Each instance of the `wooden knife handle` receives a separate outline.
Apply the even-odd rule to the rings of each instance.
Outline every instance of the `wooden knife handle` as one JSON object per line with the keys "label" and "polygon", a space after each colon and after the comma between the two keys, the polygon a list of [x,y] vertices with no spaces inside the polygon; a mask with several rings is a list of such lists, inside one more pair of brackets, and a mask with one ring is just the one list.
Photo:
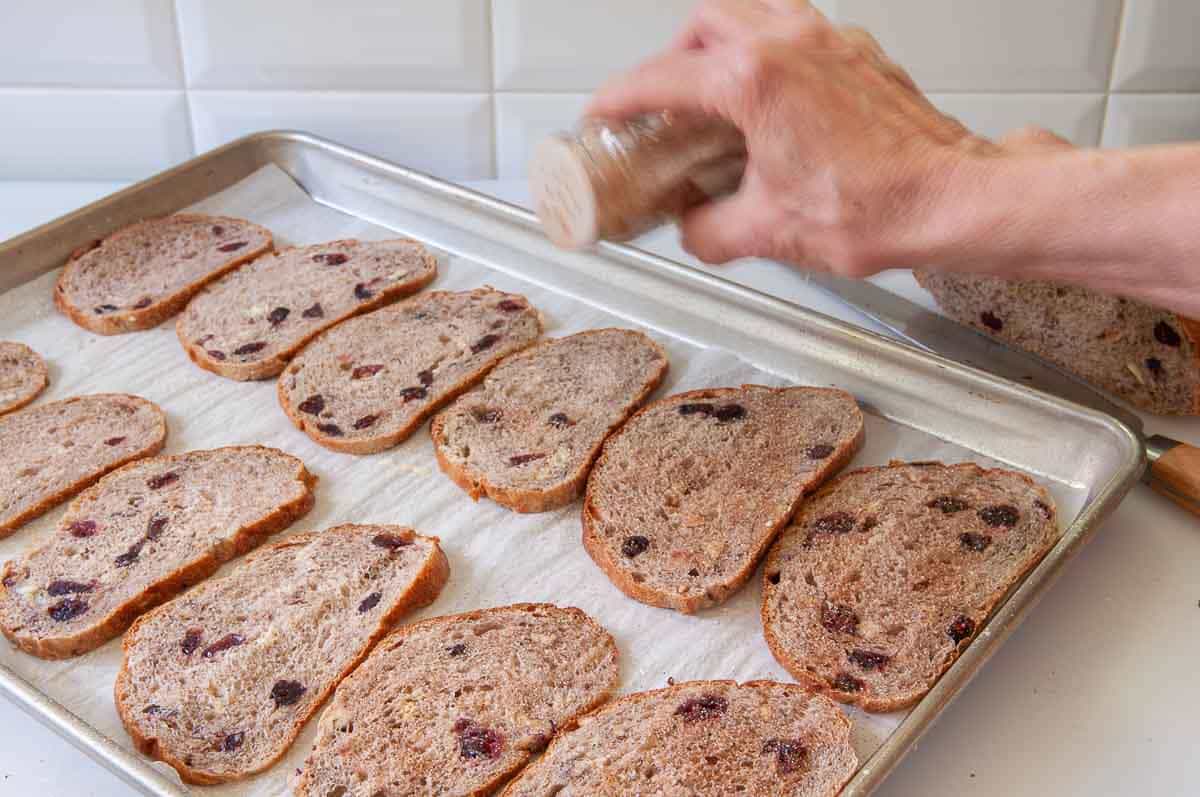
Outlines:
{"label": "wooden knife handle", "polygon": [[1155,436],[1147,440],[1148,448],[1153,454],[1147,479],[1151,487],[1194,514],[1200,515],[1200,448],[1159,436]]}

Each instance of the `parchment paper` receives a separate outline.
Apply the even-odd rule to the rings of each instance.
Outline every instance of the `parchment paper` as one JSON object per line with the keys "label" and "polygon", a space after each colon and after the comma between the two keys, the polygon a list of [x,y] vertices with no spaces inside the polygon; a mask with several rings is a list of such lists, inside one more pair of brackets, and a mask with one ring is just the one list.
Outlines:
{"label": "parchment paper", "polygon": [[[400,523],[440,537],[451,564],[451,577],[439,600],[412,619],[522,601],[543,601],[582,607],[615,635],[622,658],[622,693],[660,687],[672,676],[676,681],[711,678],[792,680],[770,654],[761,632],[759,573],[725,605],[692,617],[646,606],[623,596],[591,561],[580,543],[579,504],[546,515],[517,515],[486,501],[475,504],[438,471],[426,429],[388,452],[366,457],[337,454],[319,447],[291,425],[277,404],[274,381],[239,383],[209,374],[190,363],[178,342],[172,321],[145,332],[103,338],[80,329],[54,310],[50,297],[57,270],[0,297],[0,338],[24,341],[48,359],[52,384],[41,402],[94,392],[127,391],[155,401],[167,412],[170,431],[165,454],[227,445],[260,443],[297,454],[320,479],[314,511],[276,538],[346,522]],[[396,233],[315,203],[281,170],[269,165],[236,185],[193,206],[192,210],[244,217],[272,229],[279,246],[308,244],[339,238],[381,239]],[[45,662],[22,654],[0,641],[0,660],[117,742],[132,748],[113,707],[112,686],[121,657],[118,639],[91,654],[67,662]],[[525,294],[545,315],[548,336],[561,336],[589,328],[631,325],[595,308],[464,259],[442,256],[435,288],[461,290],[485,284]],[[672,367],[658,396],[695,388],[749,383],[786,384],[719,349],[703,349],[646,329],[668,350]],[[867,415],[867,444],[853,465],[884,463],[891,459],[988,461],[934,437]],[[210,795],[282,795],[310,749],[316,722],[312,721],[282,761],[262,775],[239,783],[193,790]],[[904,715],[869,715],[849,708],[859,758],[865,760]],[[13,559],[51,533],[63,509],[59,507],[0,543],[0,560]],[[1061,485],[1050,484],[1065,522],[1075,517],[1084,496]]]}

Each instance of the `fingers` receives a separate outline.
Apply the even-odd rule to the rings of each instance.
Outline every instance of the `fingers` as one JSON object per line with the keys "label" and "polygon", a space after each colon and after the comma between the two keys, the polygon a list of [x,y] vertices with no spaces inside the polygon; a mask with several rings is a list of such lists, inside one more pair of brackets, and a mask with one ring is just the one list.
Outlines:
{"label": "fingers", "polygon": [[716,82],[709,77],[712,72],[711,57],[701,51],[686,50],[668,52],[647,61],[627,73],[608,82],[597,91],[585,110],[585,116],[624,119],[640,114],[666,110],[677,111],[696,111],[719,114],[715,94]]}
{"label": "fingers", "polygon": [[680,220],[683,248],[707,264],[720,264],[742,257],[760,254],[765,243],[759,236],[764,217],[770,207],[769,203],[755,199],[755,193],[750,186],[743,186],[738,192],[728,197],[712,201],[689,210]]}

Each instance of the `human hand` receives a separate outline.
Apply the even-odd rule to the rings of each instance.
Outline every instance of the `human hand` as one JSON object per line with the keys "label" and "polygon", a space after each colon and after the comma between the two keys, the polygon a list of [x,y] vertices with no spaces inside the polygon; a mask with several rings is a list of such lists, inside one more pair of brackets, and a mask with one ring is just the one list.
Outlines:
{"label": "human hand", "polygon": [[701,259],[715,263],[745,256],[761,256],[857,277],[920,259],[922,226],[936,223],[933,211],[945,186],[971,154],[992,154],[994,147],[936,109],[866,31],[837,28],[805,0],[707,0],[699,5],[685,30],[668,50],[602,88],[592,100],[588,115],[618,119],[661,110],[722,116],[740,128],[746,137],[749,159],[744,180],[735,195],[694,208],[681,219],[684,246]]}

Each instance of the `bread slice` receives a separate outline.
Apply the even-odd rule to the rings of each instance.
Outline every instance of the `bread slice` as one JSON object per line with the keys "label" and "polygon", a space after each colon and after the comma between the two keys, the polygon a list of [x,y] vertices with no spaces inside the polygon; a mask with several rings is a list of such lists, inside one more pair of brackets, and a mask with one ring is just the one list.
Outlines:
{"label": "bread slice", "polygon": [[356,796],[489,795],[543,749],[558,730],[606,700],[619,681],[618,651],[612,636],[580,610],[543,604],[521,604],[429,620],[400,629],[385,638],[365,662],[343,682],[319,722],[317,740],[293,792],[298,797]]}
{"label": "bread slice", "polygon": [[45,362],[36,352],[21,343],[9,341],[0,341],[0,415],[20,408],[32,402],[48,385],[48,372]]}
{"label": "bread slice", "polygon": [[345,322],[319,336],[292,361],[278,380],[280,405],[295,424],[316,442],[334,451],[357,454],[378,452],[397,445],[442,406],[478,382],[503,357],[530,346],[541,333],[540,316],[524,297],[486,287],[466,292],[429,292]]}
{"label": "bread slice", "polygon": [[307,720],[402,614],[433,602],[448,578],[449,566],[436,538],[420,536],[405,527],[373,525],[343,525],[318,533],[300,534],[256,551],[218,577],[209,580],[137,620],[124,638],[124,659],[116,680],[115,697],[119,716],[141,752],[172,765],[188,783],[209,784],[240,779],[268,768],[286,752]]}
{"label": "bread slice", "polygon": [[74,254],[59,277],[54,295],[56,305],[79,326],[99,334],[109,335],[152,328],[180,311],[203,285],[272,248],[272,234],[263,227],[235,218],[194,214],[178,214],[132,224]]}
{"label": "bread slice", "polygon": [[994,278],[914,271],[917,281],[931,293],[945,313],[956,320],[1039,356],[1151,413],[1178,415],[1200,415],[1200,322],[1132,300],[1099,294],[1082,288],[1041,282],[1010,282]]}
{"label": "bread slice", "polygon": [[863,417],[851,394],[832,388],[796,387],[777,389],[748,385],[743,387],[700,390],[674,395],[645,407],[608,440],[588,481],[582,518],[584,545],[595,562],[622,592],[644,603],[690,613],[722,603],[745,583],[768,546],[793,513],[804,495],[847,462],[863,443]]}
{"label": "bread slice", "polygon": [[165,441],[167,432],[165,415],[155,404],[136,396],[121,394],[95,394],[39,405],[0,417],[0,502],[0,538],[11,535],[19,527],[92,484],[105,474],[133,460],[158,453]]}
{"label": "bread slice", "polygon": [[419,243],[408,238],[371,242],[340,240],[265,255],[210,284],[191,300],[176,322],[177,335],[191,360],[206,370],[236,380],[264,379],[278,375],[304,344],[324,330],[352,316],[371,311],[420,290],[437,276],[437,259]]}
{"label": "bread slice", "polygon": [[543,757],[520,774],[502,793],[503,797],[623,797],[631,795],[747,796],[834,797],[857,769],[857,757],[850,743],[850,723],[833,702],[798,685],[770,682],[696,681],[624,697],[579,720],[578,728],[557,736]]}
{"label": "bread slice", "polygon": [[996,603],[1052,546],[1059,536],[1053,501],[1047,491],[1023,474],[1002,470],[985,470],[973,464],[897,463],[850,472],[830,483],[807,500],[769,554],[765,569],[762,614],[766,638],[775,657],[799,680],[828,691],[837,700],[857,704],[869,711],[893,711],[909,706],[925,694],[983,626]]}
{"label": "bread slice", "polygon": [[435,418],[430,428],[440,469],[475,499],[485,496],[517,512],[543,512],[563,506],[581,496],[590,469],[604,440],[654,391],[669,368],[665,351],[646,335],[626,329],[599,329],[544,342],[502,361],[478,388],[461,397]]}
{"label": "bread slice", "polygon": [[0,629],[19,649],[44,658],[64,658],[88,652],[123,632],[136,617],[215,572],[220,564],[253,548],[271,534],[289,526],[312,508],[315,480],[300,460],[274,449],[248,445],[139,460],[111,473],[74,500],[60,521],[55,535],[44,545],[4,565],[0,582]]}

